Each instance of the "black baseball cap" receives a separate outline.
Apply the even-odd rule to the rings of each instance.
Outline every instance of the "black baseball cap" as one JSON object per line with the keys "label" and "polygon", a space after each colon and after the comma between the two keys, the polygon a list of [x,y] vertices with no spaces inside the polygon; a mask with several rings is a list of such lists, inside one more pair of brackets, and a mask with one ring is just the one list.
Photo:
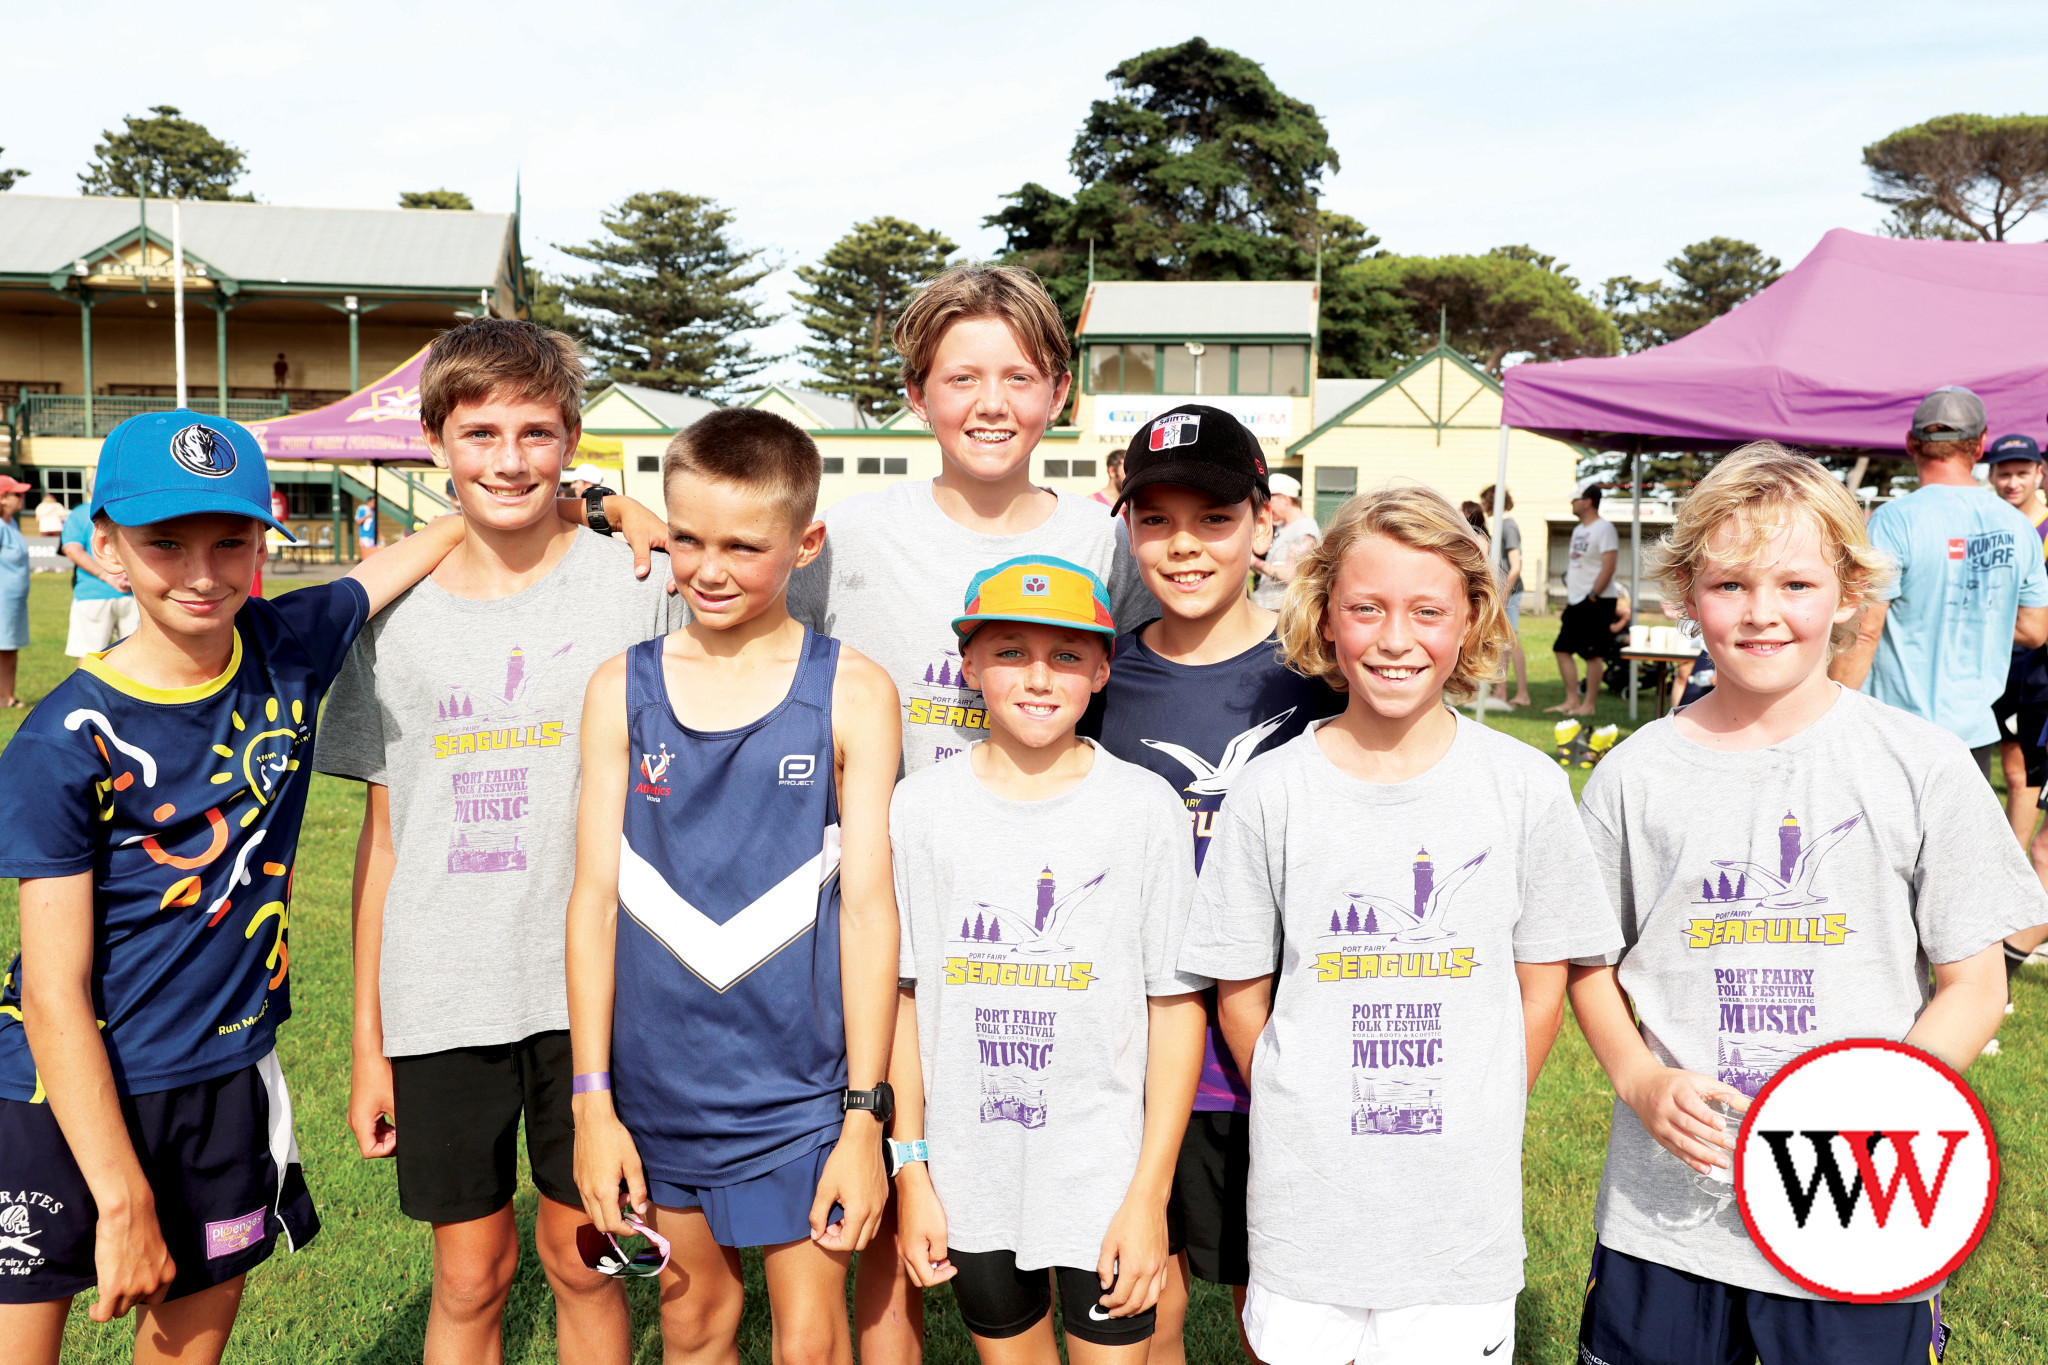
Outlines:
{"label": "black baseball cap", "polygon": [[1980,458],[1984,463],[1995,463],[2020,460],[2046,463],[2037,442],[2026,434],[2005,435],[1989,445]]}
{"label": "black baseball cap", "polygon": [[1154,417],[1137,431],[1125,451],[1124,482],[1111,514],[1119,513],[1137,491],[1152,484],[1173,483],[1195,488],[1225,503],[1236,503],[1268,494],[1268,469],[1257,439],[1235,415],[1210,405],[1184,404]]}

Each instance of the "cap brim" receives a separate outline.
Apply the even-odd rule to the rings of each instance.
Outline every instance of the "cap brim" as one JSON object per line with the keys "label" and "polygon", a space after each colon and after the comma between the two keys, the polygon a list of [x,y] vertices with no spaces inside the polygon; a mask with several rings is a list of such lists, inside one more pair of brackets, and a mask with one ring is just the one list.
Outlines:
{"label": "cap brim", "polygon": [[969,615],[953,618],[952,627],[957,637],[964,641],[981,625],[989,622],[1008,621],[1031,625],[1049,626],[1101,634],[1114,641],[1117,631],[1113,624],[1104,625],[1091,621],[1043,616],[1029,616],[1016,613],[996,612]]}
{"label": "cap brim", "polygon": [[1187,462],[1170,462],[1148,466],[1140,472],[1127,477],[1111,510],[1113,515],[1120,512],[1137,491],[1158,484],[1176,484],[1193,488],[1211,496],[1226,504],[1234,504],[1251,499],[1258,486],[1256,477],[1247,470],[1233,470],[1212,464]]}
{"label": "cap brim", "polygon": [[280,533],[291,543],[299,543],[288,527],[271,515],[268,509],[232,495],[182,489],[144,493],[108,501],[94,510],[103,512],[119,526],[136,527],[193,515],[214,514],[246,516],[261,522]]}

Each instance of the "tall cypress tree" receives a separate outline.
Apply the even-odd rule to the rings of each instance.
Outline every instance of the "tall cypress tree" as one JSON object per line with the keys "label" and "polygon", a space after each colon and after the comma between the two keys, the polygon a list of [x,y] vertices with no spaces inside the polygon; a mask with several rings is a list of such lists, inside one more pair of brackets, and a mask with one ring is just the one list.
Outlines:
{"label": "tall cypress tree", "polygon": [[589,274],[562,279],[561,296],[576,312],[577,329],[591,355],[613,380],[706,397],[729,395],[776,358],[760,353],[744,335],[772,323],[750,292],[772,271],[762,262],[763,250],[740,247],[731,229],[733,212],[704,197],[665,190],[630,195],[599,219],[609,235],[578,246],[557,244],[559,250],[598,267]]}
{"label": "tall cypress tree", "polygon": [[940,233],[894,217],[883,216],[855,225],[814,264],[794,271],[808,291],[792,293],[801,321],[814,340],[797,352],[822,378],[819,390],[849,398],[870,416],[879,416],[900,403],[899,358],[890,339],[895,320],[922,282],[941,270],[957,245]]}

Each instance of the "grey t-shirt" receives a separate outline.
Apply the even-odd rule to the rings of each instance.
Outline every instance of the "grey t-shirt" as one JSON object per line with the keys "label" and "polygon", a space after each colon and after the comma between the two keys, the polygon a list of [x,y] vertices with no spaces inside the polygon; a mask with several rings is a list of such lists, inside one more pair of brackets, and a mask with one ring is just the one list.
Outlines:
{"label": "grey t-shirt", "polygon": [[1621,937],[1591,872],[1590,855],[1565,776],[1544,753],[1462,718],[1450,749],[1431,770],[1400,784],[1374,784],[1345,775],[1320,750],[1315,727],[1254,761],[1239,775],[1216,820],[1179,965],[1223,981],[1266,977],[1279,962],[1272,1015],[1256,1046],[1250,1083],[1249,1253],[1254,1280],[1292,1299],[1367,1309],[1496,1302],[1522,1287],[1521,1149],[1526,1091],[1525,1035],[1516,962],[1555,962],[1618,946]]}
{"label": "grey t-shirt", "polygon": [[1509,551],[1519,551],[1522,547],[1522,536],[1517,522],[1511,517],[1504,517],[1497,522],[1495,549],[1498,572],[1504,584],[1502,591],[1504,595],[1511,595],[1523,590],[1523,580],[1519,569],[1510,575]]}
{"label": "grey t-shirt", "polygon": [[[1582,812],[1603,887],[1617,910],[1627,947],[1598,960],[1619,963],[1618,980],[1633,1000],[1645,1042],[1660,1062],[1719,1079],[1753,1097],[1784,1062],[1821,1044],[1850,1037],[1904,1038],[1931,997],[1929,966],[1969,957],[2019,928],[2048,921],[2048,900],[1967,748],[1947,731],[1854,691],[1843,690],[1824,717],[1783,743],[1752,751],[1715,751],[1691,742],[1667,718],[1645,726],[1601,761],[1585,789]],[[1797,1298],[1816,1298],[1770,1266],[1747,1236],[1729,1184],[1700,1176],[1654,1142],[1630,1108],[1617,1099],[1595,1217],[1601,1242],[1625,1253],[1725,1283]]]}
{"label": "grey t-shirt", "polygon": [[535,1032],[567,1028],[564,942],[566,906],[574,875],[580,722],[587,683],[599,664],[632,645],[680,626],[688,615],[680,597],[668,594],[669,560],[658,553],[645,581],[633,579],[631,551],[621,542],[582,533],[547,576],[513,596],[484,600],[455,597],[428,579],[401,595],[363,631],[329,694],[313,764],[319,771],[388,786],[395,866],[385,902],[379,981],[387,1057],[514,1042]]}
{"label": "grey t-shirt", "polygon": [[822,633],[837,637],[879,664],[895,683],[903,708],[903,772],[912,774],[985,738],[987,721],[980,694],[960,681],[959,643],[949,623],[961,613],[966,590],[974,574],[1027,553],[1060,557],[1096,573],[1110,588],[1112,613],[1120,631],[1160,614],[1129,553],[1126,527],[1090,498],[1061,495],[1049,519],[1035,530],[1007,536],[988,535],[961,526],[943,513],[931,495],[931,480],[905,481],[842,501],[826,511],[827,538],[821,558],[792,577],[788,597],[791,613]]}
{"label": "grey t-shirt", "polygon": [[901,979],[915,982],[932,1180],[947,1213],[950,1245],[964,1251],[1012,1250],[1020,1268],[1095,1267],[1108,1226],[1129,1189],[1142,1144],[1148,1037],[1147,998],[1198,991],[1210,983],[1175,970],[1193,887],[1185,808],[1166,781],[1097,747],[1087,777],[1061,796],[1038,802],[1007,801],[984,788],[964,753],[910,775],[897,787],[891,806],[892,851],[901,930]]}
{"label": "grey t-shirt", "polygon": [[[1275,529],[1271,545],[1265,558],[1267,563],[1283,568],[1295,566],[1313,550],[1322,535],[1313,517],[1305,513],[1292,522]],[[1252,594],[1255,604],[1277,611],[1284,602],[1289,583],[1271,576],[1259,574]]]}

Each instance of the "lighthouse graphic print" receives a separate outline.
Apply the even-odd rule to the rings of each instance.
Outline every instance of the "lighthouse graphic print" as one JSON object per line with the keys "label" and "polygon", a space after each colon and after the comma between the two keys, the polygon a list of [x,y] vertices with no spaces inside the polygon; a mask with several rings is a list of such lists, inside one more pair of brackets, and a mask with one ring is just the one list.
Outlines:
{"label": "lighthouse graphic print", "polygon": [[1062,1001],[1094,984],[1093,962],[1076,960],[1075,930],[1110,874],[1107,867],[1065,887],[1049,862],[1018,899],[1028,910],[976,899],[963,907],[945,962],[948,985],[985,985],[1012,988],[974,1008],[974,1030],[980,1077],[979,1116],[981,1123],[1013,1123],[1028,1129],[1043,1127],[1047,1120],[1046,1077],[1051,1066]]}
{"label": "lighthouse graphic print", "polygon": [[1698,893],[1681,925],[1687,950],[1710,954],[1717,1021],[1716,1078],[1753,1097],[1781,1066],[1809,1048],[1821,1027],[1820,992],[1828,970],[1826,950],[1842,945],[1851,934],[1849,908],[1829,898],[1830,861],[1866,820],[1858,811],[1813,832],[1789,809],[1760,840],[1769,851],[1764,862],[1749,858],[1712,858],[1699,872]]}
{"label": "lighthouse graphic print", "polygon": [[[1332,908],[1309,969],[1318,990],[1329,983],[1353,983],[1348,1038],[1351,1135],[1441,1135],[1445,1130],[1444,1081],[1449,1060],[1446,1013],[1457,1005],[1457,988],[1481,965],[1460,921],[1459,895],[1487,861],[1489,849],[1463,854],[1442,869],[1427,847],[1420,847],[1408,863],[1407,885],[1394,895],[1378,889],[1347,892]],[[1446,986],[1443,991],[1417,991],[1408,982]],[[1383,990],[1378,986],[1399,982],[1400,988]]]}

